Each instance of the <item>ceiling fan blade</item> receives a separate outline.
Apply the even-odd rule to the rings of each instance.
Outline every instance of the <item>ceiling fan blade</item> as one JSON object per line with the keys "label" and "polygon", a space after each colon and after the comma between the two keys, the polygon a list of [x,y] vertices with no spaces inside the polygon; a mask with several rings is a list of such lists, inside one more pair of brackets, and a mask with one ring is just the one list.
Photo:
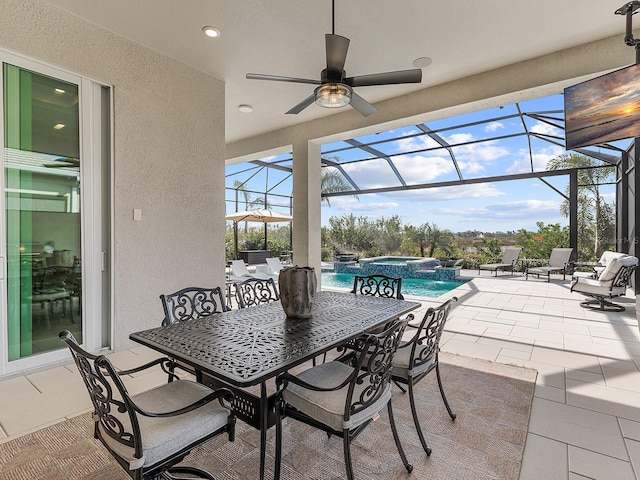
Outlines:
{"label": "ceiling fan blade", "polygon": [[71,168],[69,167],[77,168],[81,165],[79,159],[74,158],[70,157],[59,157],[61,158],[56,158],[52,160],[54,163],[42,164],[46,168]]}
{"label": "ceiling fan blade", "polygon": [[353,87],[381,85],[411,83],[420,83],[422,79],[422,69],[411,69],[407,70],[381,73],[348,77],[343,79],[343,83]]}
{"label": "ceiling fan blade", "polygon": [[309,96],[285,113],[288,114],[297,114],[310,105],[315,101],[315,93]]}
{"label": "ceiling fan blade", "polygon": [[310,84],[317,85],[321,85],[322,82],[318,80],[298,78],[294,77],[281,76],[249,73],[245,75],[247,79],[264,80],[285,82]]}
{"label": "ceiling fan blade", "polygon": [[352,91],[352,95],[350,105],[361,114],[366,117],[378,111],[376,108],[362,97],[356,93]]}
{"label": "ceiling fan blade", "polygon": [[326,52],[327,68],[327,72],[333,73],[340,76],[340,80],[343,74],[347,53],[350,41],[348,38],[339,35],[331,34],[325,34]]}

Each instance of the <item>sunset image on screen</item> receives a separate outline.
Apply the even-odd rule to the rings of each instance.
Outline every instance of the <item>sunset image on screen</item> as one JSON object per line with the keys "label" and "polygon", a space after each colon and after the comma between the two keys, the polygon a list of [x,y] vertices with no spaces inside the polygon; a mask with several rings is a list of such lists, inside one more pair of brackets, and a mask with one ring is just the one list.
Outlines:
{"label": "sunset image on screen", "polygon": [[565,123],[566,149],[570,149],[628,138],[640,136],[640,65],[634,65],[565,89]]}

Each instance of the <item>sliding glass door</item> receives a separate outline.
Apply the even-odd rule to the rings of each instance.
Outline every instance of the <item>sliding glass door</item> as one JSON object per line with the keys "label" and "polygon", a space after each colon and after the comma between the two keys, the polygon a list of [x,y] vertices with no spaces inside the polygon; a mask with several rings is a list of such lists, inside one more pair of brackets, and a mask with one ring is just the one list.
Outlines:
{"label": "sliding glass door", "polygon": [[5,130],[4,160],[5,164],[5,195],[8,320],[8,361],[61,348],[57,333],[63,329],[70,329],[78,338],[82,338],[81,297],[82,292],[81,243],[80,156],[78,86],[5,63],[3,67],[4,80]]}
{"label": "sliding glass door", "polygon": [[[108,183],[109,173],[109,90],[64,72],[54,75],[16,65],[6,61],[2,65],[3,147],[2,156],[4,193],[3,218],[3,247],[0,251],[3,268],[0,284],[4,283],[2,321],[5,336],[0,335],[4,369],[0,369],[0,374],[12,370],[11,365],[23,369],[56,360],[64,346],[57,336],[61,330],[69,330],[82,342],[88,342],[94,349],[107,345],[110,336],[108,300],[108,266],[107,257],[109,237]],[[93,322],[86,322],[86,293],[98,308],[92,308]],[[89,117],[88,126],[83,129],[82,116]],[[84,192],[86,186],[82,179],[88,179],[90,193]],[[84,204],[94,205],[85,211]]]}

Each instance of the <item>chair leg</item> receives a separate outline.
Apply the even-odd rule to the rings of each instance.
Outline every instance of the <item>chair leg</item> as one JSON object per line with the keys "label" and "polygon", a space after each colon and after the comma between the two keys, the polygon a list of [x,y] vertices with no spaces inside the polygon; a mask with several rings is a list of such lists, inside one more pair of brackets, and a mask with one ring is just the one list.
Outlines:
{"label": "chair leg", "polygon": [[388,413],[390,424],[395,442],[399,453],[407,472],[411,473],[413,469],[413,465],[409,463],[402,447],[395,423],[393,412],[391,399],[387,404],[388,409]]}
{"label": "chair leg", "polygon": [[413,383],[410,381],[408,384],[409,397],[411,410],[416,430],[423,448],[428,456],[430,456],[432,452],[431,448],[429,448],[427,444],[419,422],[414,398],[414,394]]}
{"label": "chair leg", "polygon": [[594,310],[611,311],[620,312],[625,311],[625,307],[610,301],[603,298],[595,298],[587,300],[580,303],[581,307],[586,308]]}
{"label": "chair leg", "polygon": [[348,430],[345,430],[343,436],[343,441],[344,459],[347,477],[347,480],[354,480],[354,477],[351,457],[350,446],[350,436]]}
{"label": "chair leg", "polygon": [[403,394],[407,392],[407,391],[398,381],[394,380],[393,379],[394,384],[401,390]]}
{"label": "chair leg", "polygon": [[[207,472],[203,470],[192,467],[182,466],[184,467],[173,467],[169,469],[161,475],[161,478],[164,478],[168,480],[185,480],[189,478],[194,478],[212,480],[216,480],[214,476]],[[194,475],[196,477],[184,477],[183,474]],[[181,474],[181,476],[177,477],[172,474]]]}
{"label": "chair leg", "polygon": [[456,420],[456,414],[452,412],[452,411],[445,395],[443,388],[439,367],[439,362],[437,362],[436,365],[436,374],[440,391],[443,400],[449,414],[452,420]]}
{"label": "chair leg", "polygon": [[276,416],[275,423],[275,455],[274,476],[274,480],[279,480],[280,478],[281,465],[282,443],[282,407],[281,403],[283,400],[276,398],[275,412]]}

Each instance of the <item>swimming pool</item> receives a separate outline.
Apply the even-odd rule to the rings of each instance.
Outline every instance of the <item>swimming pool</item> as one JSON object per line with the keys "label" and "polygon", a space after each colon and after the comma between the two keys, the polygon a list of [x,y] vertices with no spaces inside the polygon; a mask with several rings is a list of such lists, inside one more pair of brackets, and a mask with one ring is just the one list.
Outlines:
{"label": "swimming pool", "polygon": [[[443,281],[422,279],[402,278],[402,294],[405,295],[434,298],[444,294],[466,283],[469,280]],[[322,271],[322,286],[330,288],[340,288],[351,289],[353,286],[354,274],[336,273],[328,271]]]}

